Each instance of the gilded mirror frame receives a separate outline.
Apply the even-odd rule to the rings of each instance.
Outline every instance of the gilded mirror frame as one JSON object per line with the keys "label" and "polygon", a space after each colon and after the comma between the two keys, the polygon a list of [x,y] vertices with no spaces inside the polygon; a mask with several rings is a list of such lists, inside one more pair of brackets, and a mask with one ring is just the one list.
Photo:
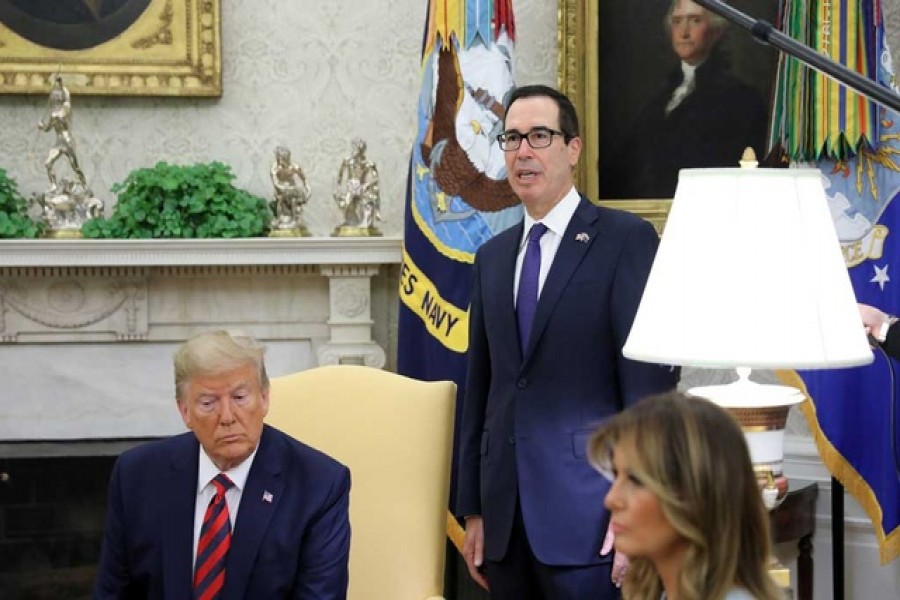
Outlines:
{"label": "gilded mirror frame", "polygon": [[[0,94],[46,94],[50,88],[52,77],[59,73],[73,94],[96,95],[219,97],[222,93],[222,81],[220,0],[150,0],[149,4],[120,34],[95,46],[76,50],[61,50],[42,45],[14,32],[6,23],[0,22]],[[40,27],[41,20],[34,18],[35,27]]]}
{"label": "gilded mirror frame", "polygon": [[[558,57],[558,86],[574,103],[581,121],[583,148],[582,157],[576,172],[576,187],[595,202],[599,195],[599,128],[601,124],[597,91],[599,87],[599,0],[558,0],[558,28],[557,35]],[[648,220],[661,232],[671,205],[671,199],[624,199],[620,200],[604,200],[599,204],[630,211]]]}

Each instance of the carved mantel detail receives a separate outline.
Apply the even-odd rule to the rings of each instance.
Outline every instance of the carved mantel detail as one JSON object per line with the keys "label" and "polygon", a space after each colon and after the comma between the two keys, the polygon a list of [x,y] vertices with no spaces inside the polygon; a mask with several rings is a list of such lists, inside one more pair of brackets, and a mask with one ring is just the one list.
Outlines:
{"label": "carved mantel detail", "polygon": [[364,281],[354,281],[352,282],[342,282],[334,286],[334,308],[337,314],[352,320],[369,311],[370,295]]}
{"label": "carved mantel detail", "polygon": [[371,327],[373,323],[371,315],[371,278],[378,274],[379,265],[347,265],[328,265],[321,268],[322,274],[329,278],[330,315],[328,323],[330,330],[330,340],[317,350],[319,364],[362,364],[379,368],[384,366],[386,359],[384,349],[371,339]]}
{"label": "carved mantel detail", "polygon": [[53,338],[54,334],[65,332],[69,337],[75,332],[97,334],[102,332],[117,340],[141,340],[147,334],[147,275],[140,270],[130,269],[37,269],[0,270],[0,336],[0,342],[13,343],[29,335]]}
{"label": "carved mantel detail", "polygon": [[[261,340],[268,347],[267,361],[273,376],[322,364],[352,363],[384,368],[387,352],[373,337],[372,281],[383,267],[400,263],[401,241],[396,238],[362,239],[280,238],[243,240],[131,240],[115,241],[75,240],[0,240],[0,362],[14,392],[0,394],[0,441],[151,437],[184,430],[171,399],[171,353],[177,344],[199,330],[217,328],[240,330]],[[379,292],[377,320],[387,321],[384,292]]]}

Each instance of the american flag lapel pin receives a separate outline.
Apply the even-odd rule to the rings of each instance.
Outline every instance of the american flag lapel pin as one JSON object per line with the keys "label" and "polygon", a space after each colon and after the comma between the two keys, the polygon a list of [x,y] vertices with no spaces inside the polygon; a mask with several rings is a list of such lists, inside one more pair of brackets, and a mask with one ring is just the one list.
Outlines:
{"label": "american flag lapel pin", "polygon": [[264,491],[263,495],[262,496],[262,500],[267,503],[272,503],[273,501],[273,495],[272,493],[268,491]]}
{"label": "american flag lapel pin", "polygon": [[575,237],[575,240],[582,243],[586,243],[590,241],[590,236],[585,232],[580,232],[582,233],[578,233]]}

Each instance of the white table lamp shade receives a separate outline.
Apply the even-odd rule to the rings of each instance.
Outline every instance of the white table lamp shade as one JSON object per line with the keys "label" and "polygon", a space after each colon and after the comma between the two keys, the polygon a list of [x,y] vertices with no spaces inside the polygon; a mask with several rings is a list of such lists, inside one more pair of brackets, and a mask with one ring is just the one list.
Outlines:
{"label": "white table lamp shade", "polygon": [[824,368],[863,365],[872,360],[819,172],[813,169],[724,169],[683,169],[665,229],[631,332],[622,351],[626,357],[647,362],[713,368],[743,366],[757,368]]}

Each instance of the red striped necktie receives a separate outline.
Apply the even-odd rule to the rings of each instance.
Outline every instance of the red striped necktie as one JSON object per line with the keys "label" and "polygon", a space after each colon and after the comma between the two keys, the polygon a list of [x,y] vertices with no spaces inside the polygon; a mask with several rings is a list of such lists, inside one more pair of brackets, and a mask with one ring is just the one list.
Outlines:
{"label": "red striped necktie", "polygon": [[197,550],[193,587],[195,600],[213,600],[219,598],[224,585],[226,560],[231,540],[231,524],[225,494],[235,484],[224,474],[220,473],[212,481],[215,487],[215,494],[208,506],[203,519]]}

